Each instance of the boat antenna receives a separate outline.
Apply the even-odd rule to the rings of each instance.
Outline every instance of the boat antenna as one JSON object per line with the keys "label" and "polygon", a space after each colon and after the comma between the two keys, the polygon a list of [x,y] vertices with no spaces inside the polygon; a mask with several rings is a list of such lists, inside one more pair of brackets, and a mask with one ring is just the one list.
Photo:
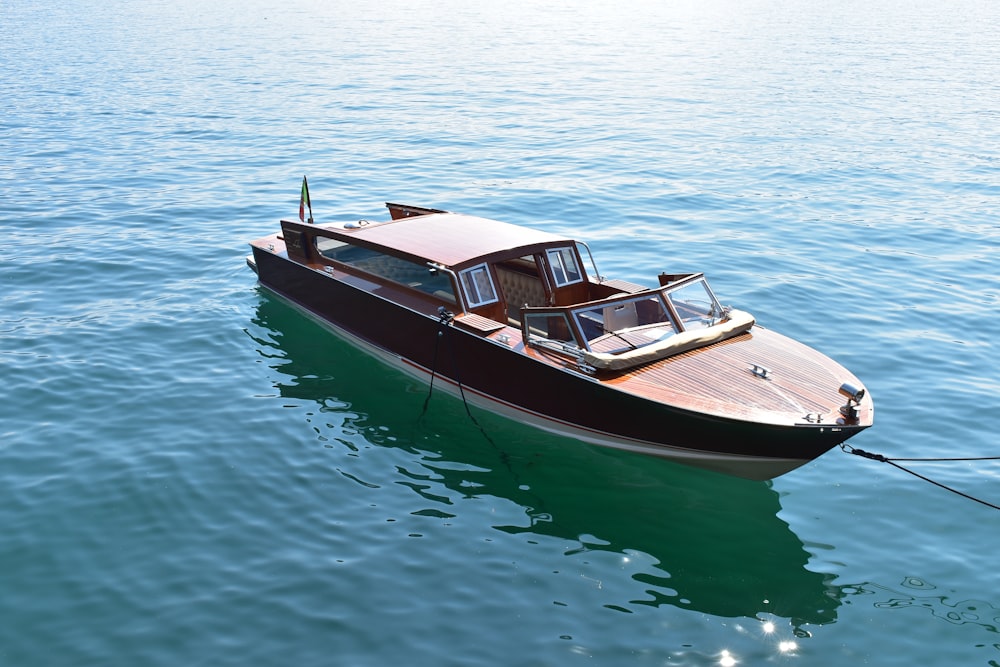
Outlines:
{"label": "boat antenna", "polygon": [[[300,221],[307,222],[312,225],[314,221],[313,217],[307,179],[304,174],[303,178],[300,196],[299,211],[299,217]],[[305,217],[305,211],[308,207],[309,216],[307,221]]]}

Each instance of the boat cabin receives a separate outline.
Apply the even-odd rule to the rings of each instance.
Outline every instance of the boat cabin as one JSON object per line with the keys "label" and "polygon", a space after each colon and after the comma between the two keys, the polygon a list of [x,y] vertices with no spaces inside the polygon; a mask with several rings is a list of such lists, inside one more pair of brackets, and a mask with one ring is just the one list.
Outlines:
{"label": "boat cabin", "polygon": [[[732,313],[721,306],[702,274],[661,275],[659,288],[650,289],[624,281],[600,278],[587,245],[559,235],[482,218],[389,203],[391,220],[383,222],[360,221],[337,225],[314,225],[282,220],[282,236],[289,258],[326,272],[339,279],[431,315],[446,311],[485,335],[510,327],[520,331],[522,341],[528,346],[571,357],[588,370],[619,370],[746,331],[754,322],[739,317],[734,330]],[[594,274],[585,269],[584,253]]]}

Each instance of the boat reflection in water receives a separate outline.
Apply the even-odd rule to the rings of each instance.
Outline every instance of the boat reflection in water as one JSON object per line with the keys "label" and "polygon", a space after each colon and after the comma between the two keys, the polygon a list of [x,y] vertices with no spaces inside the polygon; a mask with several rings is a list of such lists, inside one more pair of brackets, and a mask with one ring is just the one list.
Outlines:
{"label": "boat reflection in water", "polygon": [[[829,576],[808,570],[810,556],[800,540],[780,517],[779,495],[768,483],[746,480],[543,434],[472,408],[485,433],[480,433],[459,400],[435,391],[426,417],[420,418],[428,388],[405,375],[388,370],[376,360],[326,332],[317,321],[264,290],[259,290],[260,300],[250,333],[271,371],[274,384],[283,399],[292,398],[317,404],[323,410],[341,411],[353,434],[362,433],[367,443],[406,450],[424,474],[418,476],[405,470],[371,471],[371,476],[390,475],[419,494],[417,504],[441,498],[441,515],[453,517],[462,513],[461,498],[494,496],[524,508],[524,521],[516,525],[492,525],[499,532],[553,537],[565,541],[567,557],[583,552],[632,555],[646,564],[632,576],[643,595],[606,605],[630,611],[640,605],[668,605],[728,618],[774,616],[786,619],[795,627],[835,622],[842,595]],[[354,464],[363,465],[364,451],[351,451]],[[422,436],[446,431],[447,437]]]}

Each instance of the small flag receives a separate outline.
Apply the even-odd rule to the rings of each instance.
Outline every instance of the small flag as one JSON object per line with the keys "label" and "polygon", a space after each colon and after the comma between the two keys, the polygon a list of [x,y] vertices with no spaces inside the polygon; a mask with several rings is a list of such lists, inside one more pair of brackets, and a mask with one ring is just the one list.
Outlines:
{"label": "small flag", "polygon": [[313,218],[307,180],[304,175],[301,189],[299,209],[299,217],[300,221],[306,221],[305,215],[305,211],[308,206],[309,214],[308,222],[312,224]]}

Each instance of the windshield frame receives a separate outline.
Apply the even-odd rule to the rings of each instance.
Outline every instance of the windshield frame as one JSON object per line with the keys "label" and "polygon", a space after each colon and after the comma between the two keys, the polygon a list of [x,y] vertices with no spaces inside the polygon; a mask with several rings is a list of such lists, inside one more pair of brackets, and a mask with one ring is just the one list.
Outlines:
{"label": "windshield frame", "polygon": [[[575,356],[587,352],[604,352],[614,354],[655,344],[684,331],[709,327],[724,319],[728,311],[719,302],[703,274],[686,274],[660,287],[631,293],[621,293],[602,299],[564,306],[526,307],[521,310],[522,337],[527,344]],[[540,316],[556,318],[568,325],[568,332],[560,325],[558,337],[547,337],[537,326]],[[704,305],[692,308],[692,302],[678,299],[678,294],[687,294],[700,285],[704,291]]]}

